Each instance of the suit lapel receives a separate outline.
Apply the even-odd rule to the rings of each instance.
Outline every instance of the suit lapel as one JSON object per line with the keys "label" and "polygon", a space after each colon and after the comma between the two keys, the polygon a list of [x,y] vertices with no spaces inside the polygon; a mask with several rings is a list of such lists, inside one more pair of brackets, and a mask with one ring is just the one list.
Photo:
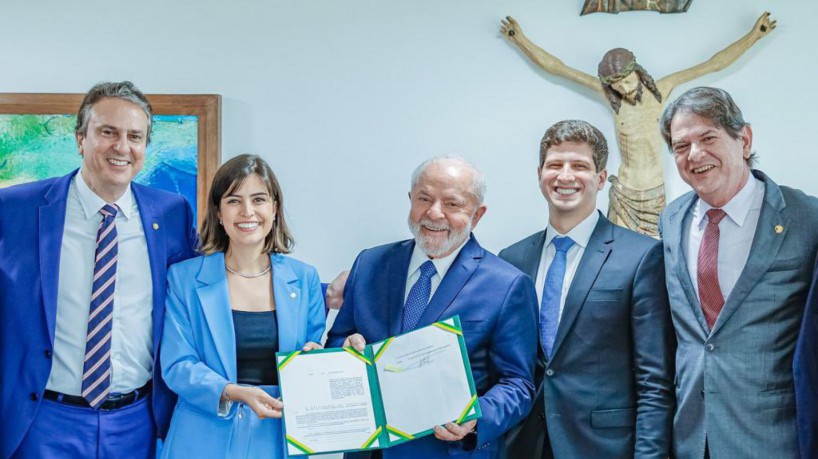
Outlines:
{"label": "suit lapel", "polygon": [[[540,261],[541,261],[543,248],[546,235],[546,231],[542,231],[532,238],[531,244],[527,249],[525,256],[521,263],[520,270],[530,277],[531,280],[536,284]],[[534,373],[541,375],[545,364],[545,358],[541,340],[541,332],[539,328],[539,319],[538,321],[538,327],[537,366],[540,371]],[[540,380],[534,382],[539,385],[541,382],[541,377]]]}
{"label": "suit lapel", "polygon": [[39,260],[41,280],[41,288],[47,326],[52,345],[54,339],[58,290],[60,257],[65,224],[67,195],[70,182],[77,172],[75,171],[70,174],[56,180],[45,194],[46,203],[39,208]]}
{"label": "suit lapel", "polygon": [[681,198],[687,200],[681,203],[675,213],[669,214],[669,225],[663,230],[663,238],[665,242],[665,247],[670,251],[670,258],[665,262],[674,267],[675,277],[679,280],[687,302],[705,335],[709,334],[709,328],[689,273],[687,260],[683,248],[684,239],[692,223],[692,209],[696,201],[694,192]]}
{"label": "suit lapel", "polygon": [[[789,218],[781,214],[786,205],[777,184],[760,172],[754,171],[758,178],[763,181],[765,188],[764,198],[759,218],[748,259],[732,291],[726,300],[723,308],[713,328],[713,333],[717,332],[736,310],[744,300],[751,290],[757,286],[761,277],[765,275],[772,263],[776,258],[789,228]],[[775,228],[780,225],[782,229],[780,233],[775,232]]]}
{"label": "suit lapel", "polygon": [[273,282],[273,291],[276,308],[276,317],[278,326],[279,350],[286,352],[294,351],[298,341],[298,333],[301,328],[298,319],[301,313],[301,304],[307,298],[300,298],[301,291],[298,279],[287,260],[281,255],[271,255]]}
{"label": "suit lapel", "polygon": [[145,236],[151,272],[153,299],[152,317],[153,323],[153,339],[155,352],[158,352],[158,346],[164,322],[164,304],[162,304],[163,292],[166,286],[167,254],[164,223],[161,216],[154,210],[154,202],[141,192],[139,188],[132,185],[131,188],[138,207],[143,231]]}
{"label": "suit lapel", "polygon": [[224,253],[218,252],[203,258],[201,270],[198,274],[197,279],[202,285],[196,289],[197,295],[216,349],[221,361],[225,376],[232,381],[237,379],[235,333],[230,304],[226,274],[224,266]]}
{"label": "suit lapel", "polygon": [[477,268],[483,256],[483,250],[472,236],[462,249],[444,277],[420,318],[418,322],[418,328],[438,321]]}
{"label": "suit lapel", "polygon": [[542,256],[542,252],[546,234],[544,230],[533,238],[531,245],[528,249],[520,267],[520,270],[529,276],[533,282],[536,282],[539,266]]}
{"label": "suit lapel", "polygon": [[567,294],[565,304],[552,351],[552,359],[557,353],[568,332],[571,328],[584,304],[586,298],[611,251],[610,245],[613,240],[613,229],[610,222],[601,215],[580,261],[570,287]]}
{"label": "suit lapel", "polygon": [[388,264],[386,267],[387,273],[388,304],[386,305],[389,309],[389,332],[387,336],[394,336],[400,333],[406,284],[408,273],[408,267],[412,252],[414,248],[414,241],[408,240],[397,245],[393,250],[389,257]]}

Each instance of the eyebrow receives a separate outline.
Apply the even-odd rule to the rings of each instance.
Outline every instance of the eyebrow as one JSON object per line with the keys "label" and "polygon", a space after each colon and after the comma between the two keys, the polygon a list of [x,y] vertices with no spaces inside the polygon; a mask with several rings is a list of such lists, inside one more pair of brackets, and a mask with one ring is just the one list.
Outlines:
{"label": "eyebrow", "polygon": [[[270,196],[269,192],[264,191],[266,192],[260,192],[251,194],[250,197],[265,196]],[[231,193],[226,195],[222,198],[233,197],[242,197],[242,195],[240,195],[234,192]]]}
{"label": "eyebrow", "polygon": [[[98,130],[106,129],[111,129],[116,131],[120,131],[122,129],[120,129],[116,126],[108,124],[103,124],[98,126],[97,127]],[[145,132],[144,131],[140,129],[130,129],[126,132],[133,133],[137,133],[141,134]]]}

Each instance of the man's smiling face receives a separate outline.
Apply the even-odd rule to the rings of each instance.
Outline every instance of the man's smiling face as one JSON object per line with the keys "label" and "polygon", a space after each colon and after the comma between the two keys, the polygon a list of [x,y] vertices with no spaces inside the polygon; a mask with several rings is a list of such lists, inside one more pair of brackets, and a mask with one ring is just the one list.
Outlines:
{"label": "man's smiling face", "polygon": [[114,202],[126,191],[134,177],[142,168],[144,163],[149,125],[147,115],[143,109],[134,103],[118,98],[104,98],[92,106],[86,132],[76,134],[79,151],[83,158],[83,178],[93,191],[108,202]]}
{"label": "man's smiling face", "polygon": [[677,168],[682,179],[691,186],[698,196],[713,207],[721,207],[728,203],[741,189],[747,181],[750,171],[747,161],[751,154],[752,140],[752,132],[748,126],[743,127],[735,139],[727,131],[701,116],[691,113],[678,112],[673,118],[670,124],[671,144]]}
{"label": "man's smiling face", "polygon": [[538,170],[540,188],[549,205],[550,219],[553,222],[567,219],[573,222],[579,222],[592,213],[596,208],[596,194],[603,188],[607,174],[607,170],[597,171],[593,158],[593,150],[587,142],[581,142],[567,141],[551,147],[547,150],[543,164]]}

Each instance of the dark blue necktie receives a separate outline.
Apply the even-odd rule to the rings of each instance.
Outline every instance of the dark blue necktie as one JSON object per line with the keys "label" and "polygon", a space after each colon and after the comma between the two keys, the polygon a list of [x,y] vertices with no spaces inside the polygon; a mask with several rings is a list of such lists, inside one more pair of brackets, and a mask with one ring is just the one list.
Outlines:
{"label": "dark blue necktie", "polygon": [[104,216],[98,230],[92,291],[87,332],[86,348],[82,382],[82,395],[92,408],[97,408],[107,397],[110,391],[111,371],[111,344],[113,309],[118,251],[118,240],[115,222],[117,207],[106,204],[99,212]]}
{"label": "dark blue necktie", "polygon": [[543,290],[542,301],[540,312],[540,324],[541,342],[545,356],[550,357],[557,332],[559,321],[559,309],[564,278],[566,270],[566,262],[567,252],[574,243],[570,237],[556,237],[551,241],[556,250],[554,258],[548,269]]}
{"label": "dark blue necktie", "polygon": [[437,273],[435,267],[431,260],[428,260],[420,266],[420,275],[418,279],[411,288],[404,307],[403,317],[401,331],[403,333],[414,330],[429,301],[431,292],[431,277]]}

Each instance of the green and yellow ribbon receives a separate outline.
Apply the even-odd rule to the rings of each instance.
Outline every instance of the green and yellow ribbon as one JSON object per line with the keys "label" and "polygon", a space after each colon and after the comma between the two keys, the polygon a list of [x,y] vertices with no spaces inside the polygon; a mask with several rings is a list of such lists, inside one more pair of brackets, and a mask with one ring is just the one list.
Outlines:
{"label": "green and yellow ribbon", "polygon": [[369,449],[376,440],[381,433],[383,428],[379,426],[375,431],[364,443],[361,447],[360,449]]}
{"label": "green and yellow ribbon", "polygon": [[477,394],[473,395],[470,401],[465,408],[461,413],[456,422],[458,424],[462,423],[477,402]]}
{"label": "green and yellow ribbon", "polygon": [[439,328],[452,333],[462,336],[462,331],[454,326],[448,324],[443,322],[437,322],[433,323],[433,325]]}
{"label": "green and yellow ribbon", "polygon": [[343,347],[342,349],[347,352],[354,356],[368,365],[372,365],[372,362],[364,355],[355,349],[351,347]]}
{"label": "green and yellow ribbon", "polygon": [[301,451],[307,454],[314,454],[315,452],[311,449],[288,434],[285,437],[288,443],[289,443]]}
{"label": "green and yellow ribbon", "polygon": [[294,358],[302,352],[300,351],[295,351],[287,356],[286,358],[279,363],[278,368],[280,372],[293,358]]}
{"label": "green and yellow ribbon", "polygon": [[412,440],[415,438],[413,435],[409,434],[389,425],[386,426],[387,431],[397,436],[407,440]]}
{"label": "green and yellow ribbon", "polygon": [[390,337],[392,338],[387,339],[383,344],[378,350],[375,355],[373,360],[377,363],[378,360],[384,352],[387,347],[391,344],[394,339],[394,337]]}

